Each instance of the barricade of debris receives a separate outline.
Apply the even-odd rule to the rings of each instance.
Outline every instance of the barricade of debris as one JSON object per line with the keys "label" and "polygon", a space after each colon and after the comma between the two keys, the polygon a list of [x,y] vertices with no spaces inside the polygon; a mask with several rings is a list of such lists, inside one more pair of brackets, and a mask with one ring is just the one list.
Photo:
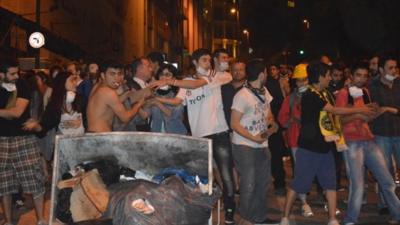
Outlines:
{"label": "barricade of debris", "polygon": [[141,171],[134,171],[129,168],[118,165],[117,160],[109,159],[97,159],[93,161],[87,161],[76,166],[67,173],[62,175],[62,179],[57,184],[58,192],[56,209],[55,213],[57,220],[65,224],[84,225],[129,225],[133,224],[142,225],[205,225],[210,217],[212,207],[222,194],[217,187],[213,188],[212,195],[209,195],[207,179],[178,168],[165,168],[153,177]]}

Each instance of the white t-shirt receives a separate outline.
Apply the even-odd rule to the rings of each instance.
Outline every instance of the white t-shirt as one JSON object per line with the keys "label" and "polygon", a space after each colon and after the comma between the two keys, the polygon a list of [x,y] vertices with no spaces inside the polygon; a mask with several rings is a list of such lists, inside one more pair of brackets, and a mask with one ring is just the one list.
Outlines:
{"label": "white t-shirt", "polygon": [[[273,98],[265,88],[265,92],[264,96],[259,96],[265,100],[265,103],[262,103],[255,95],[252,91],[245,87],[244,87],[234,96],[233,103],[231,109],[235,110],[244,114],[241,118],[240,123],[247,131],[253,135],[256,135],[265,131],[266,131],[268,126],[267,121],[268,114],[270,110],[270,103]],[[247,139],[234,131],[233,130],[232,143],[238,145],[243,145],[252,147],[257,148],[268,147],[268,140],[261,144],[259,144],[248,139]]]}
{"label": "white t-shirt", "polygon": [[[182,99],[184,105],[187,105],[188,111],[188,118],[193,137],[202,137],[226,131],[229,129],[224,115],[221,92],[221,86],[231,81],[232,77],[230,73],[224,72],[219,72],[211,71],[209,76],[205,76],[200,78],[207,80],[208,84],[202,87],[195,89],[187,89],[181,88],[176,97]],[[195,80],[192,78],[186,78],[186,80]]]}
{"label": "white t-shirt", "polygon": [[[84,129],[83,125],[82,114],[75,111],[71,114],[67,113],[62,113],[60,123],[58,127],[59,131],[63,134],[70,134],[79,135],[84,133]],[[72,121],[80,121],[80,123],[79,127],[74,128],[69,126],[69,123]]]}

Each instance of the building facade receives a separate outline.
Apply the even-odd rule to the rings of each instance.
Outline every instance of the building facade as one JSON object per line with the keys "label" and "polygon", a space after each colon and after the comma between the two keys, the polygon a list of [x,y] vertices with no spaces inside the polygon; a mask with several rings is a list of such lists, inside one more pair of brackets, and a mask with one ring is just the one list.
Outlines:
{"label": "building facade", "polygon": [[[45,60],[53,61],[76,60],[80,59],[89,60],[116,59],[126,63],[151,51],[161,51],[166,53],[168,61],[182,63],[186,62],[185,57],[195,49],[201,47],[210,47],[210,38],[206,37],[203,26],[207,24],[203,13],[204,2],[196,0],[109,0],[105,1],[91,0],[40,0],[40,26],[55,36],[67,41],[83,50],[81,55],[64,54],[63,51],[52,51],[47,44],[40,51],[40,57]],[[5,30],[1,36],[2,46],[11,49],[17,57],[27,57],[32,56],[27,40],[29,35],[35,28],[29,29],[19,26],[12,17],[9,22],[0,24],[1,30]],[[28,21],[35,22],[36,0],[0,0],[0,7],[13,13]]]}

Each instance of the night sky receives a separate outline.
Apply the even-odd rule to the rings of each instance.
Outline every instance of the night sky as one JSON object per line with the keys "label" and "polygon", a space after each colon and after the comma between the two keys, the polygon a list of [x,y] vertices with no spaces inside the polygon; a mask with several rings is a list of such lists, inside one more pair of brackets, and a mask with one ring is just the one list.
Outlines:
{"label": "night sky", "polygon": [[[314,58],[322,54],[328,54],[333,60],[340,59],[350,61],[357,57],[367,57],[372,54],[391,51],[399,55],[400,51],[400,0],[295,0],[295,8],[288,8],[286,0],[241,0],[241,26],[250,30],[250,43],[255,51],[253,56],[262,57],[274,61],[279,61],[283,59],[282,52],[286,50],[290,53],[288,57],[289,63],[296,63],[303,58]],[[309,20],[310,27],[307,29],[303,19]],[[305,50],[305,55],[299,55],[299,50]]]}

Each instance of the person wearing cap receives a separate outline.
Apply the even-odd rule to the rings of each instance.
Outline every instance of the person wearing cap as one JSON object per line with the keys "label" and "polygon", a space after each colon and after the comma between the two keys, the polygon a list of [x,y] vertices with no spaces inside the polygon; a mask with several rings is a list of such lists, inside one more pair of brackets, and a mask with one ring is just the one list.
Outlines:
{"label": "person wearing cap", "polygon": [[[306,68],[308,64],[302,63],[296,66],[292,78],[294,81],[296,86],[290,94],[285,98],[278,115],[278,120],[281,126],[286,129],[285,135],[286,141],[287,146],[291,149],[293,161],[293,169],[296,157],[295,159],[296,152],[298,147],[297,142],[300,132],[301,103],[301,99],[302,95],[307,89],[308,81]],[[314,215],[312,210],[306,200],[306,194],[299,194],[299,197],[302,203],[302,215],[305,217],[310,217]]]}

